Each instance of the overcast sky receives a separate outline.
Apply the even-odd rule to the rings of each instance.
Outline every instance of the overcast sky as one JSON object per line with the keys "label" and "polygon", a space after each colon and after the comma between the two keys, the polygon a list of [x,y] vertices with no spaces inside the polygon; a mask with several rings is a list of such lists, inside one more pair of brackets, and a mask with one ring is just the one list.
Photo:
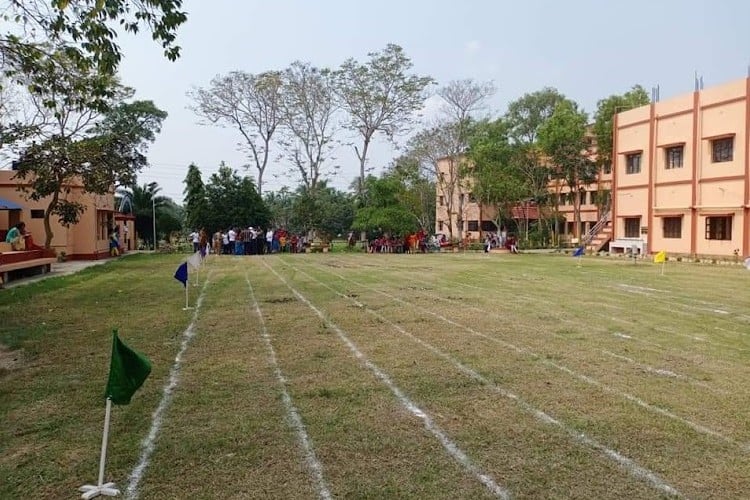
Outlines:
{"label": "overcast sky", "polygon": [[[150,99],[170,114],[149,154],[151,166],[140,174],[139,183],[158,181],[165,194],[181,202],[186,167],[193,161],[201,168],[205,181],[222,160],[236,169],[250,162],[236,147],[240,138],[237,131],[199,125],[186,93],[192,86],[207,86],[212,77],[238,69],[253,73],[283,68],[296,59],[320,66],[334,67],[350,56],[364,61],[368,52],[382,49],[388,43],[400,44],[414,63],[414,71],[434,77],[440,84],[457,79],[493,80],[499,91],[490,104],[495,113],[503,113],[508,102],[545,86],[554,86],[592,113],[598,99],[640,84],[648,90],[659,84],[662,100],[694,89],[694,70],[703,76],[706,87],[746,76],[750,62],[750,2],[739,0],[637,0],[612,2],[597,0],[528,0],[520,1],[486,0],[383,0],[366,2],[357,0],[185,0],[188,21],[179,31],[178,40],[183,56],[175,63],[167,61],[147,34],[121,38],[125,57],[121,68],[122,82],[135,88],[139,99]],[[336,153],[342,171],[331,181],[334,186],[345,190],[359,171],[354,152],[344,148]],[[280,175],[288,169],[280,164],[270,164],[264,178],[264,191],[297,185],[297,179]],[[372,154],[369,164],[377,173],[399,152],[381,141]]]}

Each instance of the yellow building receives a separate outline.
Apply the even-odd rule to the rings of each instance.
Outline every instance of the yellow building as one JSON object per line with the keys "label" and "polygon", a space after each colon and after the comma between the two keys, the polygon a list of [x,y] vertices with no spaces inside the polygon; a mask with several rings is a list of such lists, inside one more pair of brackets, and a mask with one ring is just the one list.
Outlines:
{"label": "yellow building", "polygon": [[670,253],[694,255],[750,255],[750,77],[619,113],[614,121],[613,168],[613,241],[610,246],[615,251],[635,246],[648,253],[664,250]]}
{"label": "yellow building", "polygon": [[[109,256],[109,231],[115,224],[114,194],[96,195],[84,193],[82,185],[73,182],[70,186],[66,186],[68,200],[82,203],[86,208],[78,223],[67,228],[60,224],[54,215],[50,220],[53,236],[51,247],[58,253],[65,252],[68,259],[97,259]],[[45,241],[45,232],[43,223],[44,213],[50,199],[35,201],[27,199],[25,193],[18,189],[21,181],[14,179],[15,171],[9,170],[0,170],[0,198],[22,208],[18,210],[0,210],[0,234],[4,235],[11,226],[21,221],[26,222],[26,230],[30,232],[36,245],[43,246]],[[129,235],[135,235],[132,219],[124,221],[129,225]]]}

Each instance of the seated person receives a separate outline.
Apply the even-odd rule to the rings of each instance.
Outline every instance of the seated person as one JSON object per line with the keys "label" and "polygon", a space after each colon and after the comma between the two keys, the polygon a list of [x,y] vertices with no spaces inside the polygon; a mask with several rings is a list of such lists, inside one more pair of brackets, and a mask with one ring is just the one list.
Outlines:
{"label": "seated person", "polygon": [[24,222],[20,222],[11,228],[8,232],[6,236],[5,242],[10,243],[13,251],[21,251],[26,250],[26,241],[25,237],[26,235]]}

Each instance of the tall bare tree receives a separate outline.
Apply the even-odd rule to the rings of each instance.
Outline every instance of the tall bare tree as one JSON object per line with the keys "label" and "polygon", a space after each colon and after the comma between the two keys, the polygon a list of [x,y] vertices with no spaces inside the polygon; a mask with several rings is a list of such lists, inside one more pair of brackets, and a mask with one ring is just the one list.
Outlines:
{"label": "tall bare tree", "polygon": [[355,152],[360,163],[360,174],[357,188],[360,204],[364,204],[365,194],[363,190],[368,151],[374,135],[380,132],[390,139],[410,126],[416,118],[416,112],[424,104],[424,89],[434,81],[431,77],[410,74],[413,64],[401,47],[395,44],[388,44],[383,51],[368,53],[369,60],[363,64],[351,58],[345,61],[338,70],[334,72],[335,89],[344,110],[348,113],[350,120],[349,129],[358,133],[362,140],[361,146],[354,146]]}
{"label": "tall bare tree", "polygon": [[331,72],[327,70],[316,68],[307,63],[293,62],[283,73],[283,81],[281,105],[281,118],[285,137],[280,141],[285,150],[285,155],[292,163],[295,170],[300,174],[302,182],[309,192],[314,192],[321,178],[327,173],[324,167],[326,160],[332,160],[331,156],[336,146],[335,135],[340,129],[336,116],[340,108],[335,94]]}
{"label": "tall bare tree", "polygon": [[459,195],[457,200],[453,199],[454,195],[460,192],[466,181],[465,174],[465,153],[468,147],[471,120],[476,117],[474,115],[485,108],[486,102],[496,91],[495,85],[491,82],[478,82],[472,79],[452,81],[438,90],[437,95],[443,100],[442,115],[439,119],[440,126],[436,129],[442,131],[438,139],[444,152],[443,159],[447,162],[448,174],[442,179],[438,178],[436,182],[444,193],[446,202],[450,198],[448,208],[448,224],[451,237],[455,236],[451,216],[454,212],[457,220],[458,238],[462,235],[465,206],[464,196]]}
{"label": "tall bare tree", "polygon": [[451,215],[455,213],[461,177],[459,172],[460,164],[460,156],[463,151],[458,138],[459,130],[455,122],[447,122],[439,123],[418,133],[411,138],[407,146],[407,155],[417,161],[420,169],[426,177],[434,182],[443,201],[448,216],[446,221],[449,238],[455,238],[455,229]]}
{"label": "tall bare tree", "polygon": [[268,164],[271,141],[281,121],[282,76],[280,72],[270,71],[255,75],[240,71],[235,71],[223,76],[214,77],[208,88],[198,88],[187,93],[194,101],[193,110],[201,117],[213,124],[237,128],[244,141],[240,146],[248,152],[257,170],[257,192],[262,194],[263,177]]}

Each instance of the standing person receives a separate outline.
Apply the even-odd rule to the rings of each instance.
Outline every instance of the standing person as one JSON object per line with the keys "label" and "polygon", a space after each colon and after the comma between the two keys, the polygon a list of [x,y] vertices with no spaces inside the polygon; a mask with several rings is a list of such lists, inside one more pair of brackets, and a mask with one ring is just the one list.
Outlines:
{"label": "standing person", "polygon": [[492,242],[491,236],[489,234],[485,235],[484,250],[485,253],[489,253],[491,248]]}
{"label": "standing person", "polygon": [[199,233],[199,248],[202,258],[206,256],[209,250],[208,241],[208,236],[206,231],[202,228]]}
{"label": "standing person", "polygon": [[269,228],[267,231],[265,236],[267,249],[267,253],[270,254],[272,253],[273,247],[272,249],[274,232],[272,228]]}
{"label": "standing person", "polygon": [[194,229],[192,233],[190,233],[189,237],[192,242],[193,246],[193,252],[197,252],[199,251],[200,239],[200,235],[198,231]]}
{"label": "standing person", "polygon": [[110,256],[114,257],[119,256],[119,243],[118,239],[119,233],[119,229],[116,225],[112,230],[110,234],[109,248],[110,250]]}
{"label": "standing person", "polygon": [[236,247],[235,249],[236,244],[237,232],[236,232],[234,227],[230,227],[230,228],[228,232],[228,241],[229,249],[227,253],[232,254],[232,253],[236,253]]}
{"label": "standing person", "polygon": [[229,238],[228,233],[224,232],[221,233],[222,243],[222,253],[226,255],[230,253],[229,246]]}

